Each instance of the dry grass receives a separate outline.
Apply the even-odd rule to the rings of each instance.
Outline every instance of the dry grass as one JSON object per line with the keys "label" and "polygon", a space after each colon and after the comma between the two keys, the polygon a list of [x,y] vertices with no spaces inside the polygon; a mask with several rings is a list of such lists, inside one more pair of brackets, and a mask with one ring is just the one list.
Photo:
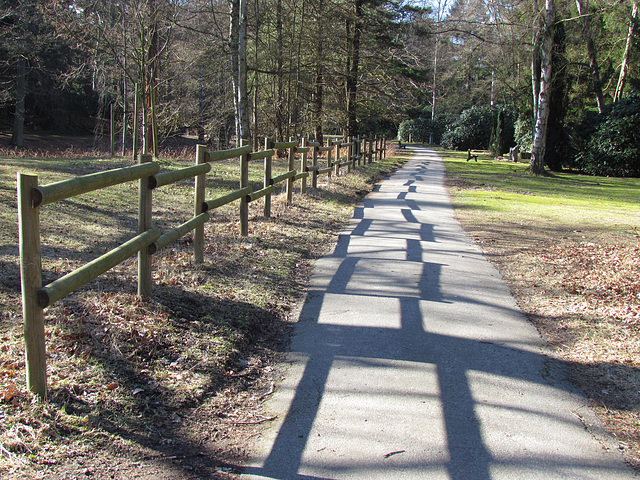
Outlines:
{"label": "dry grass", "polygon": [[[295,195],[294,205],[286,205],[282,194],[274,198],[271,219],[261,217],[261,201],[252,206],[249,237],[240,237],[236,207],[222,208],[206,226],[207,243],[204,266],[192,265],[190,236],[158,253],[154,259],[154,298],[145,301],[136,297],[136,261],[129,260],[46,310],[49,398],[39,403],[25,388],[15,213],[0,215],[0,303],[3,307],[0,328],[0,475],[15,478],[226,478],[234,471],[229,465],[244,454],[244,442],[255,426],[265,421],[254,407],[272,390],[271,365],[277,361],[289,328],[288,316],[302,296],[313,260],[330,248],[338,230],[349,217],[357,199],[373,187],[373,181],[399,166],[398,159],[359,169],[358,173],[333,179],[305,197]],[[87,261],[135,231],[135,210],[129,204],[136,186],[125,185],[102,195],[87,195],[43,213],[43,262],[46,279],[53,279]],[[74,161],[5,159],[1,175],[0,201],[15,209],[15,170],[25,167],[38,170],[45,183],[77,173],[106,168],[107,159],[78,158]],[[164,229],[187,219],[191,212],[192,188],[182,183],[155,196],[160,214],[158,224]],[[207,184],[211,195],[232,185],[233,171],[222,165]],[[180,166],[181,160],[165,161],[165,167]]]}

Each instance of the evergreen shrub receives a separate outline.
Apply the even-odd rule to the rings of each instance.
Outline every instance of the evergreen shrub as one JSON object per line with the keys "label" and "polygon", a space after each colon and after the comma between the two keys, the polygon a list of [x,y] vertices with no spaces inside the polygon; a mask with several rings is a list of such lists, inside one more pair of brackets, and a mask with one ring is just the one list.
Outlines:
{"label": "evergreen shrub", "polygon": [[626,177],[640,177],[640,111],[640,93],[634,91],[624,99],[609,106],[600,114],[585,122],[581,137],[587,141],[576,157],[576,165],[583,172],[592,175]]}
{"label": "evergreen shrub", "polygon": [[[485,149],[496,148],[503,151],[493,153],[501,155],[515,144],[514,137],[514,123],[516,115],[514,109],[508,106],[474,106],[462,112],[456,120],[450,124],[443,136],[441,143],[443,147],[452,150]],[[504,113],[498,129],[497,126],[501,111]],[[499,129],[500,138],[495,137]]]}
{"label": "evergreen shrub", "polygon": [[531,116],[522,114],[520,114],[514,125],[514,133],[515,141],[521,152],[531,152],[533,145],[533,122]]}
{"label": "evergreen shrub", "polygon": [[439,144],[443,133],[452,119],[449,115],[438,115],[433,119],[424,116],[414,119],[403,121],[400,125],[398,131],[398,138],[400,141],[407,142],[411,139],[415,142],[420,143],[429,143],[431,134],[433,134],[433,140],[434,144]]}

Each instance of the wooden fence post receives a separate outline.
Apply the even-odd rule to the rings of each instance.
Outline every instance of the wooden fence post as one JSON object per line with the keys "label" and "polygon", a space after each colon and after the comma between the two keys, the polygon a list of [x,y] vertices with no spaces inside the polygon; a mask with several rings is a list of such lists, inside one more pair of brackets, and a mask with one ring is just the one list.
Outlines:
{"label": "wooden fence post", "polygon": [[[149,177],[143,177],[139,179],[139,200],[138,233],[141,234],[152,228],[152,190],[149,186]],[[138,296],[149,298],[152,296],[152,258],[148,248],[143,248],[138,253]],[[150,163],[153,159],[152,155],[144,154],[140,154],[139,164]]]}
{"label": "wooden fence post", "polygon": [[[290,177],[287,181],[286,194],[287,192],[287,204],[291,204],[293,200],[294,178]],[[295,155],[296,151],[295,147],[289,148],[288,165],[288,171],[294,170],[295,166]],[[294,141],[291,137],[289,141]]]}
{"label": "wooden fence post", "polygon": [[318,154],[319,144],[316,140],[316,142],[314,142],[312,158],[312,165],[314,168],[312,174],[312,186],[314,190],[317,190],[317,182],[318,172],[317,174]]}
{"label": "wooden fence post", "polygon": [[[307,153],[306,151],[301,154],[301,163],[300,172],[307,172]],[[301,183],[300,192],[302,195],[306,193],[307,181],[307,177],[301,177]],[[306,137],[303,137],[301,143],[302,148],[307,147],[307,141]]]}
{"label": "wooden fence post", "polygon": [[373,142],[371,138],[369,138],[368,140],[367,138],[368,144],[368,161],[367,163],[371,164],[373,160]]}
{"label": "wooden fence post", "polygon": [[39,209],[33,206],[32,192],[38,183],[38,177],[19,173],[17,179],[18,186],[17,191],[18,199],[20,266],[24,330],[26,365],[26,374],[27,388],[44,400],[47,394],[45,338],[44,331],[44,313],[38,302],[37,291],[42,285],[39,216]]}
{"label": "wooden fence post", "polygon": [[[195,176],[194,208],[194,218],[204,212],[206,174],[206,173]],[[202,264],[204,261],[204,247],[205,241],[204,224],[194,228],[194,264]],[[202,164],[206,163],[207,147],[204,145],[197,145],[196,150],[196,165]]]}
{"label": "wooden fence post", "polygon": [[374,136],[373,145],[373,160],[374,162],[378,160],[378,135]]}
{"label": "wooden fence post", "polygon": [[[264,188],[268,188],[271,184],[272,174],[272,156],[267,156],[264,160]],[[271,200],[272,196],[270,193],[264,196],[264,216],[269,219],[271,212]],[[268,138],[265,138],[264,147],[265,151],[271,149],[273,145],[273,141]]]}
{"label": "wooden fence post", "polygon": [[[249,167],[250,153],[245,153],[240,156],[240,165],[241,169],[240,176],[240,189],[247,187],[249,183]],[[248,225],[249,203],[245,195],[241,198],[240,209],[241,236],[248,236]],[[241,146],[246,146],[249,142],[243,138],[241,141]]]}
{"label": "wooden fence post", "polygon": [[335,166],[335,172],[336,176],[339,176],[340,170],[340,153],[341,143],[340,141],[336,141],[334,142],[335,148],[335,158],[334,162]]}

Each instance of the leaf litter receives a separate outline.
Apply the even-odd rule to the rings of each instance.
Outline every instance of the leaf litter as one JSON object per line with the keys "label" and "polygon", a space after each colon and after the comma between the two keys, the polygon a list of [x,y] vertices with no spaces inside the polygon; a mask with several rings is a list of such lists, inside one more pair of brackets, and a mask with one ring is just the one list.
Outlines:
{"label": "leaf litter", "polygon": [[584,226],[579,229],[555,224],[542,229],[536,220],[513,222],[506,218],[500,219],[458,210],[457,214],[468,234],[473,237],[490,261],[496,266],[507,283],[523,311],[539,330],[559,359],[566,363],[576,384],[585,394],[604,425],[617,441],[627,460],[635,468],[640,470],[640,282],[640,245],[635,235],[623,236]]}

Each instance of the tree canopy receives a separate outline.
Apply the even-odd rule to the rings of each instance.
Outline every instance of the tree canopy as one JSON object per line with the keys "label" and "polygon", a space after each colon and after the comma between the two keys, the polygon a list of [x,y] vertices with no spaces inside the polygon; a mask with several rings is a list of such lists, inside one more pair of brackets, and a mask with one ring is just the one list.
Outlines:
{"label": "tree canopy", "polygon": [[[460,115],[470,109],[509,107],[499,130],[518,128],[516,138],[521,150],[531,152],[535,161],[552,169],[580,165],[589,139],[583,137],[596,114],[606,115],[640,83],[636,36],[637,6],[634,0],[583,0],[561,4],[552,0],[432,0],[423,2],[398,0],[107,0],[101,3],[85,0],[0,0],[0,100],[4,129],[18,129],[21,121],[31,128],[75,133],[90,130],[102,134],[110,108],[115,108],[124,144],[131,144],[135,85],[138,89],[145,142],[152,143],[154,134],[148,126],[154,102],[161,137],[187,132],[224,147],[236,137],[285,139],[302,134],[316,136],[376,133],[394,136],[402,122],[412,122],[399,131],[438,141],[448,128],[461,130]],[[483,137],[482,141],[460,143],[477,149],[493,141]],[[489,136],[499,125],[491,125]],[[480,124],[465,127],[469,132]]]}

